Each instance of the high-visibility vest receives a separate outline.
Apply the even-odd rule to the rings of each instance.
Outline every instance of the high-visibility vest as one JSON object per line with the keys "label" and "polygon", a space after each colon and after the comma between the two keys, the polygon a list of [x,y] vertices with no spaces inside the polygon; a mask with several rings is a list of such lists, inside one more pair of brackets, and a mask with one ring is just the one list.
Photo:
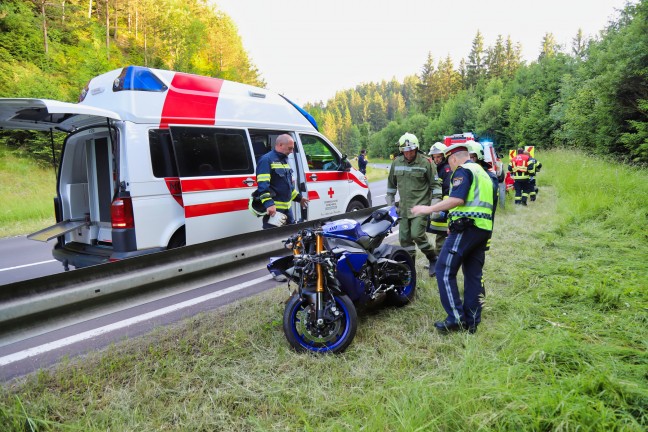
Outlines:
{"label": "high-visibility vest", "polygon": [[523,180],[529,178],[528,171],[529,160],[529,156],[523,154],[519,154],[511,161],[513,174],[514,179]]}
{"label": "high-visibility vest", "polygon": [[493,183],[488,175],[481,166],[474,163],[466,163],[460,166],[470,171],[473,175],[473,180],[464,204],[450,210],[449,217],[450,222],[462,218],[468,218],[473,219],[476,227],[492,232],[493,222]]}

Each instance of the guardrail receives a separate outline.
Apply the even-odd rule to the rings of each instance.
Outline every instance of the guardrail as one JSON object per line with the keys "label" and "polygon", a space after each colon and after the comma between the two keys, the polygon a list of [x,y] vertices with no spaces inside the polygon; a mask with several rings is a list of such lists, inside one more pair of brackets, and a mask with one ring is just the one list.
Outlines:
{"label": "guardrail", "polygon": [[0,325],[5,328],[18,325],[22,321],[73,307],[77,309],[121,296],[128,296],[145,290],[160,289],[182,278],[187,278],[205,274],[284,252],[289,253],[283,246],[282,241],[298,230],[325,220],[336,220],[347,218],[358,220],[365,218],[382,205],[371,208],[318,220],[221,239],[161,252],[134,257],[121,261],[83,268],[72,271],[4,285],[0,288]]}

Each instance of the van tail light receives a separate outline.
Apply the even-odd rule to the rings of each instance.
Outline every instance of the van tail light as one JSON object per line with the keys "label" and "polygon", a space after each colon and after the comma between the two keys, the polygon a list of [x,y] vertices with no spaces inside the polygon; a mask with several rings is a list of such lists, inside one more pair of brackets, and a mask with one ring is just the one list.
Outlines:
{"label": "van tail light", "polygon": [[121,229],[134,228],[134,220],[132,202],[131,197],[126,197],[122,198],[117,198],[112,202],[111,209],[111,213],[112,229]]}

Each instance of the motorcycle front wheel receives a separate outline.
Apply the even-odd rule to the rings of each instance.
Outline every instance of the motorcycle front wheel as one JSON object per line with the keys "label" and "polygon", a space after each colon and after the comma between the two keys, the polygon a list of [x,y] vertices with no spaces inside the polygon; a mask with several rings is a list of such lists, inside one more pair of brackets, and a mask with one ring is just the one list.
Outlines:
{"label": "motorcycle front wheel", "polygon": [[390,304],[399,307],[405,306],[413,300],[415,294],[417,281],[416,278],[416,270],[414,262],[408,252],[402,249],[399,249],[389,255],[389,258],[395,261],[404,263],[409,268],[410,274],[409,283],[403,286],[388,292],[388,300]]}
{"label": "motorcycle front wheel", "polygon": [[345,295],[338,295],[328,296],[325,307],[324,322],[318,326],[316,319],[316,313],[315,306],[309,299],[298,294],[294,294],[286,305],[283,318],[283,330],[290,345],[298,352],[337,353],[343,352],[351,343],[356,333],[357,327],[357,315],[355,307],[349,297]]}

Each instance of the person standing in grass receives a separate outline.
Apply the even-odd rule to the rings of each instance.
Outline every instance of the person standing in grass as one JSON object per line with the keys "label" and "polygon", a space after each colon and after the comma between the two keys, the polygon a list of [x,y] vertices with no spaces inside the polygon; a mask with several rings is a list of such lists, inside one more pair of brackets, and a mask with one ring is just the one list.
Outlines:
{"label": "person standing in grass", "polygon": [[[431,206],[417,205],[410,210],[413,215],[423,215],[446,210],[449,214],[449,233],[437,261],[436,276],[442,305],[447,314],[446,320],[434,322],[436,329],[442,333],[464,330],[474,333],[481,321],[482,299],[484,295],[482,282],[483,268],[487,244],[492,234],[493,224],[493,183],[482,167],[471,161],[466,144],[456,144],[446,148],[445,155],[453,171],[449,198]],[[463,267],[464,281],[464,296],[463,303],[458,289],[457,278],[459,267]]]}
{"label": "person standing in grass", "polygon": [[[447,199],[449,197],[450,185],[450,179],[452,175],[452,171],[444,155],[446,147],[442,142],[436,142],[431,148],[428,154],[432,157],[433,161],[436,166],[437,176],[441,182],[441,199]],[[438,256],[448,235],[447,231],[448,229],[447,214],[443,212],[431,214],[429,223],[427,229],[428,232],[435,234],[435,249]],[[431,202],[434,204],[441,200],[436,198]]]}
{"label": "person standing in grass", "polygon": [[517,156],[511,160],[508,169],[511,173],[514,181],[515,195],[515,204],[520,205],[527,206],[527,202],[530,192],[529,171],[534,169],[532,162],[530,164],[529,156],[524,154],[525,152],[523,146],[517,149]]}
{"label": "person standing in grass", "polygon": [[405,133],[399,140],[399,148],[402,154],[394,159],[391,165],[388,177],[386,199],[388,205],[395,205],[395,196],[398,191],[400,198],[400,204],[399,213],[401,218],[399,224],[399,241],[401,246],[406,249],[414,261],[416,257],[416,245],[429,261],[429,275],[433,277],[437,256],[434,248],[430,243],[426,232],[427,218],[420,215],[413,215],[410,210],[413,205],[429,204],[433,196],[433,189],[439,189],[440,198],[440,189],[431,160],[424,154],[419,152],[419,143],[417,137],[410,133]]}

